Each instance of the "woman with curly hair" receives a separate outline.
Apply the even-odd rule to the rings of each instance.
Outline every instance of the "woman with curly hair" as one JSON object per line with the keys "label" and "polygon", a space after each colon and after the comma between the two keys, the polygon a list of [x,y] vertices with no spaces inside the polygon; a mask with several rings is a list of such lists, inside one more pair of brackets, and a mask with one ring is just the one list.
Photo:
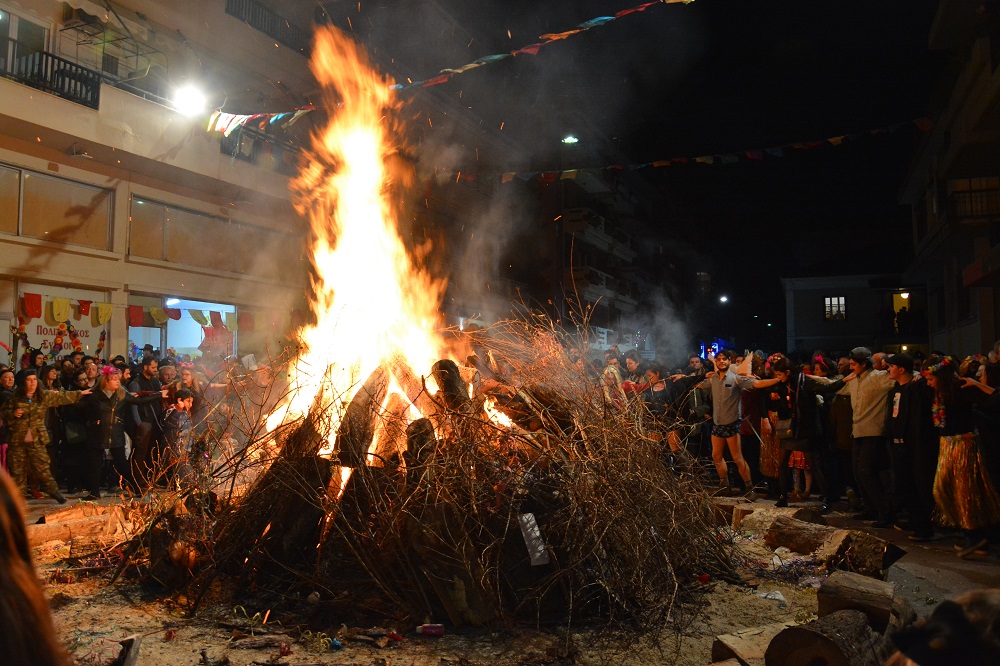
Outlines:
{"label": "woman with curly hair", "polygon": [[992,482],[984,461],[980,437],[976,425],[976,407],[987,412],[1000,409],[1000,397],[994,389],[970,377],[960,377],[958,360],[946,356],[924,370],[924,375],[934,394],[932,409],[933,422],[940,438],[938,465],[934,483],[933,493],[942,525],[961,528],[965,533],[965,543],[958,553],[959,557],[984,555],[988,544],[987,533],[990,528],[1000,525],[1000,495]]}
{"label": "woman with curly hair", "polygon": [[46,599],[32,562],[19,491],[6,473],[0,469],[0,653],[3,663],[12,666],[68,666],[70,661],[66,652],[57,639]]}

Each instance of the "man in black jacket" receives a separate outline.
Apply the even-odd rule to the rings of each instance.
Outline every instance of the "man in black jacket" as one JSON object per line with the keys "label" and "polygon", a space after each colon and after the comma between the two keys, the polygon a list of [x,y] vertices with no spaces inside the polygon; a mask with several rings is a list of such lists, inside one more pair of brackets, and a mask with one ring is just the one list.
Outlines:
{"label": "man in black jacket", "polygon": [[[134,428],[133,447],[131,462],[136,480],[141,483],[151,483],[155,478],[155,472],[160,456],[166,446],[162,425],[162,402],[156,401],[149,404],[132,406],[132,424]],[[129,391],[141,395],[151,395],[162,391],[162,386],[158,376],[158,360],[151,355],[145,355],[142,361],[140,373],[136,376],[128,387]]]}
{"label": "man in black jacket", "polygon": [[932,419],[933,393],[925,381],[913,382],[913,360],[909,355],[897,354],[887,359],[889,376],[896,382],[888,394],[886,431],[894,480],[894,493],[897,503],[907,509],[910,518],[904,528],[914,531],[909,538],[916,541],[926,541],[933,537],[931,514],[934,507],[933,486],[938,453]]}

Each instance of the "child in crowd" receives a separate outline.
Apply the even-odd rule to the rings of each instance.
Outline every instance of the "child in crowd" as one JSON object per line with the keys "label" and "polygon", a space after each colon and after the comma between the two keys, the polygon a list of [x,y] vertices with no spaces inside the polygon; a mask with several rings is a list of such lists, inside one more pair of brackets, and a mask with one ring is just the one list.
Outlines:
{"label": "child in crowd", "polygon": [[164,432],[172,459],[173,475],[174,483],[179,487],[183,487],[192,482],[194,473],[190,461],[193,426],[190,413],[194,402],[194,394],[189,389],[181,388],[175,392],[174,401],[166,411],[164,415]]}

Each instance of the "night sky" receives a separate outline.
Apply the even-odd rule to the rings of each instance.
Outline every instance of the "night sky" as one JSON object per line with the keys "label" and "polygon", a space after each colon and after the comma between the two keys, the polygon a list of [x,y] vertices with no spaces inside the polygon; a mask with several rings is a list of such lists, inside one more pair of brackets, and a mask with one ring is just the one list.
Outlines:
{"label": "night sky", "polygon": [[[744,321],[754,312],[781,318],[784,308],[778,276],[798,272],[834,272],[825,267],[857,267],[860,250],[878,252],[893,239],[910,244],[909,211],[897,205],[897,193],[921,135],[909,121],[932,114],[947,65],[946,55],[928,51],[928,37],[937,4],[934,0],[881,0],[859,4],[819,0],[698,0],[692,4],[657,6],[541,49],[537,56],[519,57],[457,76],[437,90],[460,98],[490,127],[528,145],[550,145],[565,133],[568,120],[581,113],[615,141],[633,165],[668,158],[727,154],[848,135],[843,144],[806,151],[786,150],[784,157],[719,166],[674,166],[647,171],[651,180],[668,202],[650,232],[691,242],[714,273],[717,290],[730,293],[734,317]],[[376,5],[334,4],[344,12],[333,23],[347,28],[345,16],[352,15],[351,28],[382,62],[391,61],[397,76],[420,80],[483,56],[529,45],[545,32],[569,30],[580,22],[640,4],[639,0],[503,1],[438,0],[439,11],[415,0]],[[882,262],[889,270],[904,268],[907,258],[894,255]],[[537,168],[560,168],[539,154]],[[895,128],[894,132],[872,135],[868,131]]]}

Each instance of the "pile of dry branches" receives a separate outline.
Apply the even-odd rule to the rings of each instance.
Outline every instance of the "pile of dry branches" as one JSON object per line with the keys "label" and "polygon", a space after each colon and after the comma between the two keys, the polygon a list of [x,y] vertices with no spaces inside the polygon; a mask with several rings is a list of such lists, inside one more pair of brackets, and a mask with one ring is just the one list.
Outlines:
{"label": "pile of dry branches", "polygon": [[[464,338],[476,355],[468,361],[480,369],[470,389],[471,372],[450,361],[438,362],[427,378],[419,377],[400,360],[386,364],[370,377],[345,410],[339,395],[320,395],[307,417],[248,443],[241,465],[254,460],[262,471],[245,494],[216,523],[212,570],[238,575],[241,589],[336,589],[335,580],[361,573],[391,602],[397,614],[476,626],[514,618],[548,624],[593,617],[655,629],[676,618],[700,576],[727,577],[733,573],[726,546],[719,541],[707,498],[694,476],[675,474],[667,465],[639,404],[615,405],[607,400],[600,384],[581,376],[553,328],[517,320]],[[318,454],[337,423],[337,451],[332,460]],[[425,417],[411,422],[410,404],[417,406]],[[342,467],[353,468],[348,481],[343,484]]]}

